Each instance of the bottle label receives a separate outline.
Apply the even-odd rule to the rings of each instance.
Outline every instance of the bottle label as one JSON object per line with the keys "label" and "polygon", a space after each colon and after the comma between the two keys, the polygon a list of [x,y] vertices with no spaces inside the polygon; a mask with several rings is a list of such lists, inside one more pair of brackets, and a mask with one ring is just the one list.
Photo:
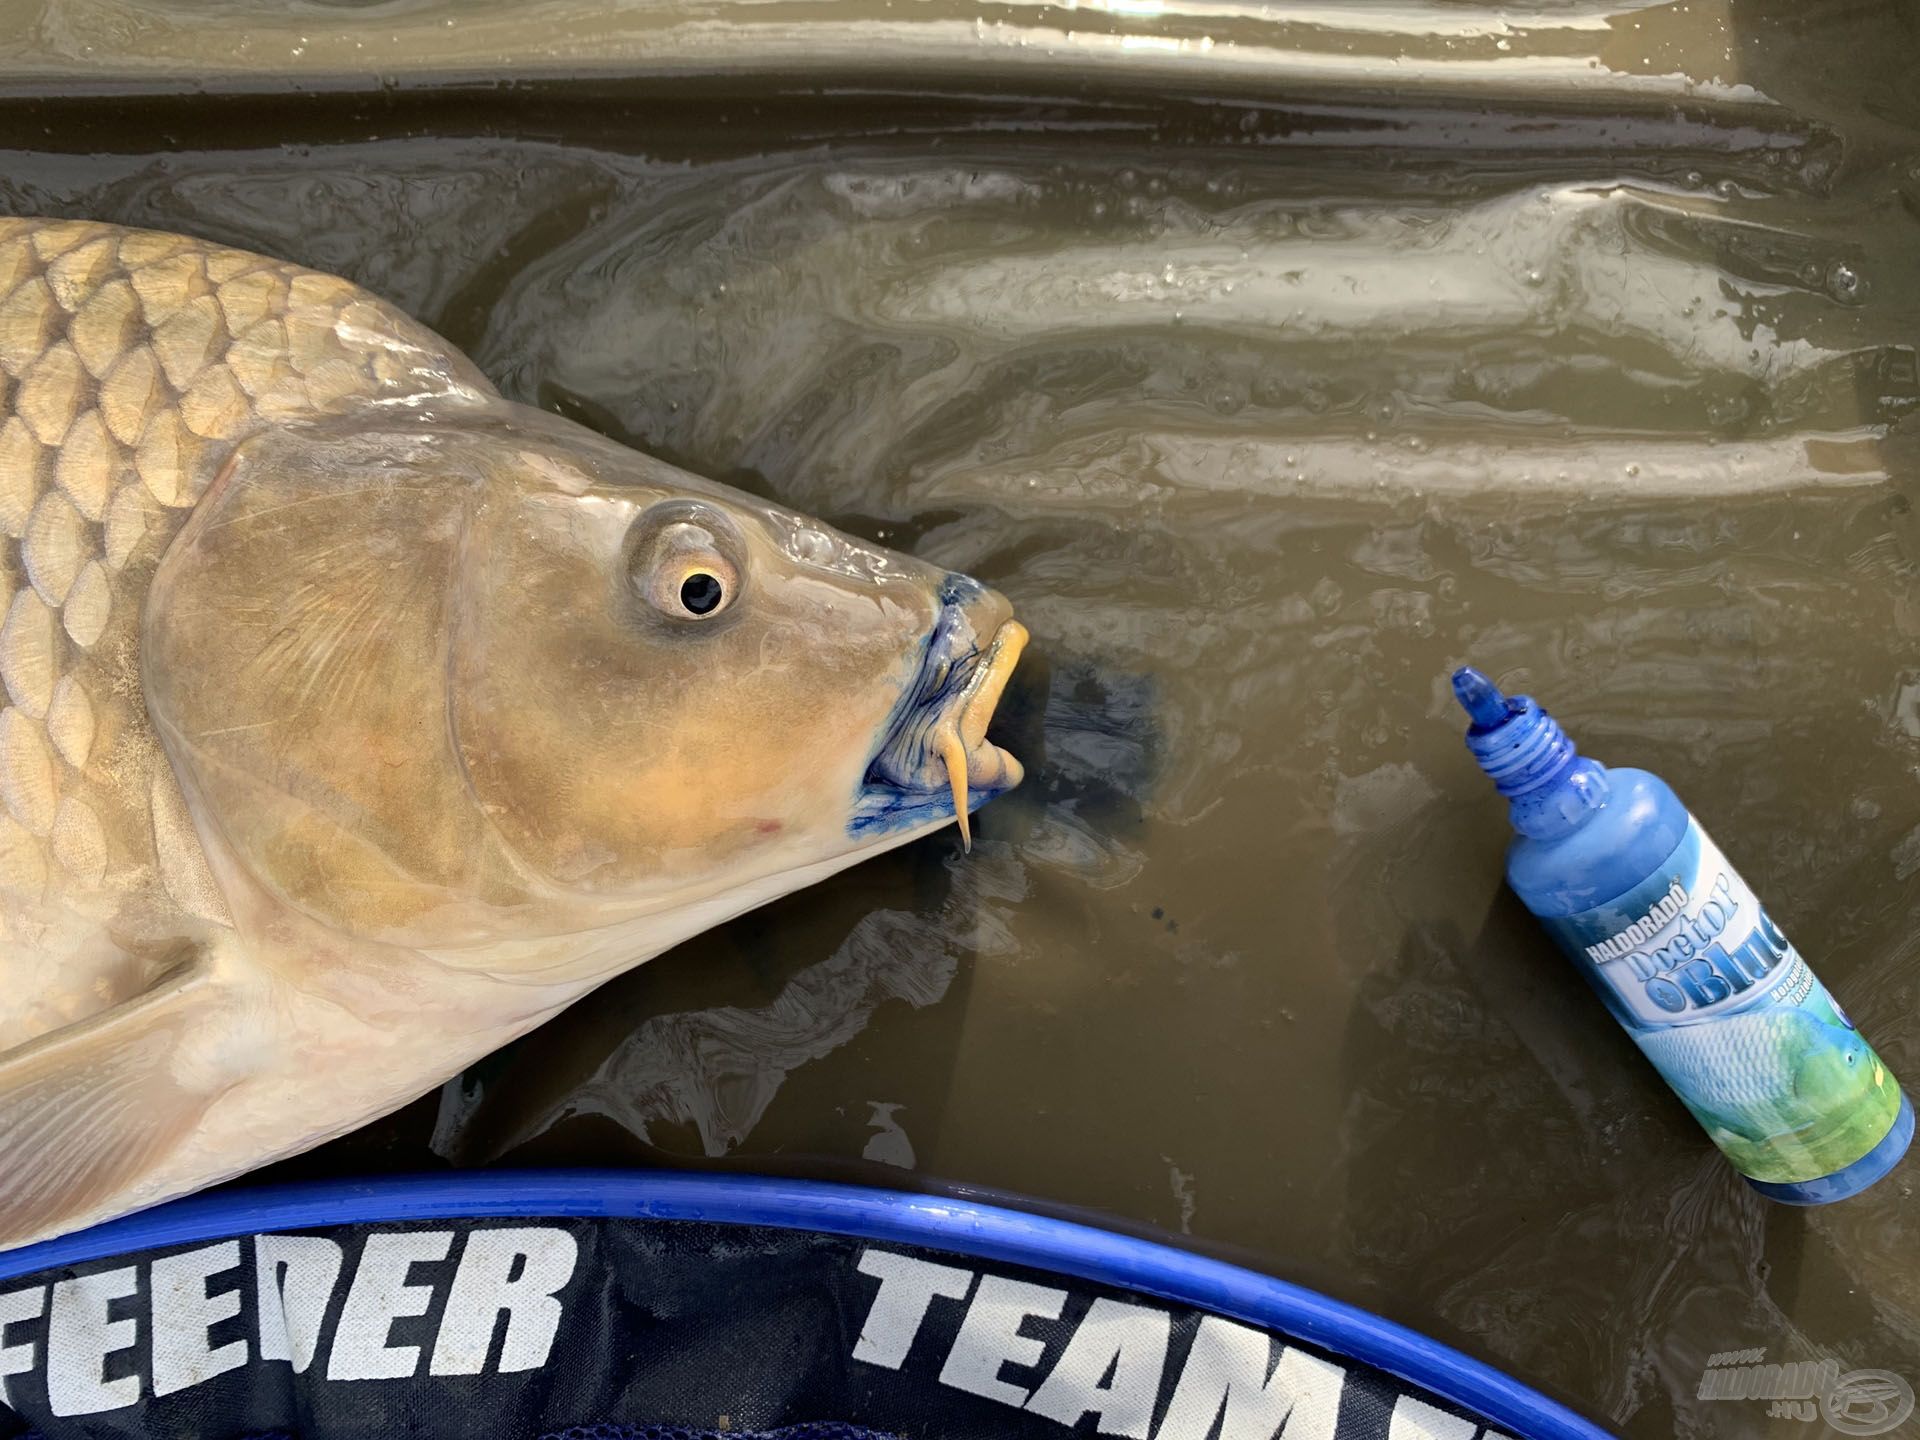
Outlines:
{"label": "bottle label", "polygon": [[1781,1184],[1832,1175],[1867,1154],[1893,1128],[1901,1103],[1899,1085],[1697,821],[1690,820],[1686,834],[1667,860],[1640,885],[1601,906],[1564,917],[1544,917],[1547,928],[1587,975],[1610,1009],[1736,1168],[1754,1179]]}

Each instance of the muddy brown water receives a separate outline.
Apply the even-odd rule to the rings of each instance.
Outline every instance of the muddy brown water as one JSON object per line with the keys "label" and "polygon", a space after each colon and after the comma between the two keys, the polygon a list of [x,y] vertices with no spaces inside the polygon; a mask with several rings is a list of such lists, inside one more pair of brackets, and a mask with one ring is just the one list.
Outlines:
{"label": "muddy brown water", "polygon": [[1342,1295],[1494,1360],[1635,1437],[1814,1434],[1759,1403],[1694,1399],[1709,1354],[1745,1348],[1920,1376],[1920,1229],[1911,1163],[1857,1202],[1803,1213],[1749,1194],[1501,884],[1502,810],[1463,752],[1444,676],[1465,659],[1544,697],[1593,755],[1656,770],[1680,789],[1899,1074],[1920,1085],[1920,449],[1899,423],[1920,401],[1920,157],[1910,79],[1920,48],[1900,6],[1646,9],[1669,49],[1731,26],[1753,103],[1340,96],[952,95],[615,82],[188,99],[14,100],[0,107],[0,208],[178,229],[342,273],[397,302],[462,344],[503,389],[689,466],[977,575],[1010,594],[1036,638],[997,735],[1029,759],[1028,785],[983,813],[971,857],[947,834],[884,857],[714,932],[631,974],[403,1114],[275,1172],[290,1175],[547,1163],[686,1165],[1009,1193],[1151,1229]]}

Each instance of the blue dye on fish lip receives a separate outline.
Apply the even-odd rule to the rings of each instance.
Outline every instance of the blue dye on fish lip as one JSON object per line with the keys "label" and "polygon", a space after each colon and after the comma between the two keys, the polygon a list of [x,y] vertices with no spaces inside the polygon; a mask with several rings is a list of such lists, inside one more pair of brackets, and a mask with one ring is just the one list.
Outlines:
{"label": "blue dye on fish lip", "polygon": [[[982,690],[1003,682],[1025,641],[1024,628],[1009,620],[983,645],[968,607],[989,593],[975,580],[953,573],[941,586],[942,609],[923,640],[911,681],[906,685],[868,762],[848,824],[849,834],[865,837],[955,818],[954,796],[942,745],[960,743],[967,760],[966,808],[969,813],[1020,781],[1019,763],[985,741],[983,734],[965,735],[961,724]],[[1008,654],[1010,632],[1017,632]]]}
{"label": "blue dye on fish lip", "polygon": [[958,572],[948,572],[943,581],[939,593],[939,598],[944,609],[962,607],[980,600],[987,594],[987,588],[977,580]]}

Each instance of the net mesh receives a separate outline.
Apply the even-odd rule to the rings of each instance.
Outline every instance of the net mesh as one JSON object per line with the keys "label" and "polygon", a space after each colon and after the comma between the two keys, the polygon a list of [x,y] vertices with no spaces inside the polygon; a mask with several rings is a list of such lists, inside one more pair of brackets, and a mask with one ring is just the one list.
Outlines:
{"label": "net mesh", "polygon": [[[767,1431],[695,1429],[674,1425],[638,1425],[604,1422],[544,1433],[539,1440],[898,1440],[893,1435],[839,1422],[817,1422]],[[246,1440],[302,1440],[299,1435],[284,1430],[252,1434]],[[28,1431],[19,1436],[19,1440],[48,1440],[40,1431]]]}

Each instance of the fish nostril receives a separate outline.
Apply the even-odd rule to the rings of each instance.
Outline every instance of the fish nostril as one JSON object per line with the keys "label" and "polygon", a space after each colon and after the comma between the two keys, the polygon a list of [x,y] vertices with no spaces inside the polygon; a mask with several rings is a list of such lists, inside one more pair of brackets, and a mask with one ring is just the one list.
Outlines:
{"label": "fish nostril", "polygon": [[939,593],[939,599],[944,607],[957,608],[977,601],[987,593],[986,587],[972,577],[956,572],[949,572],[944,578]]}

